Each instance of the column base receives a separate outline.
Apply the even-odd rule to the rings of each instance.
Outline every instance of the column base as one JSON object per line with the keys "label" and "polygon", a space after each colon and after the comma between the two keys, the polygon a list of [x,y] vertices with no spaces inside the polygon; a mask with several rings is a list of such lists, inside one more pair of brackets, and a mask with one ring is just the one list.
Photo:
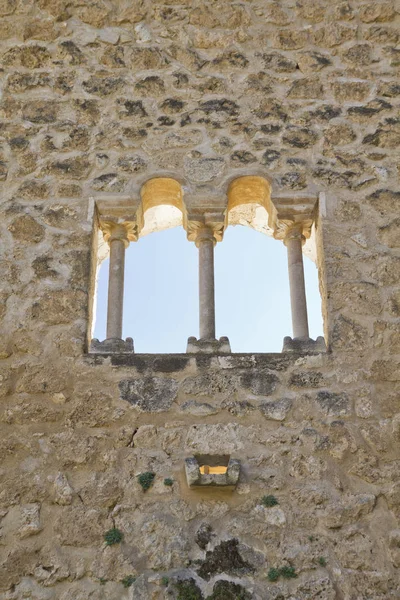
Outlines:
{"label": "column base", "polygon": [[284,337],[282,352],[292,352],[306,354],[325,353],[327,350],[325,342],[324,337],[320,336],[315,340],[308,338],[292,338],[289,336]]}
{"label": "column base", "polygon": [[95,338],[91,340],[90,349],[90,353],[109,354],[123,354],[134,353],[134,347],[132,338],[129,337],[125,340],[118,338],[108,338],[103,341],[99,341],[99,340]]}
{"label": "column base", "polygon": [[230,343],[228,338],[224,336],[219,339],[199,339],[198,341],[196,337],[193,336],[188,338],[187,348],[186,353],[195,353],[218,354],[230,354],[231,352]]}

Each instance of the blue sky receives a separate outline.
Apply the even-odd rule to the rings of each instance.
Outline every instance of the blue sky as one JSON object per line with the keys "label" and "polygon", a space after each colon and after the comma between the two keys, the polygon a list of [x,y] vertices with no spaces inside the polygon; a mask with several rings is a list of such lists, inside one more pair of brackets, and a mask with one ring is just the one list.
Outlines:
{"label": "blue sky", "polygon": [[[283,243],[247,227],[231,226],[226,231],[223,241],[217,244],[215,250],[216,319],[217,337],[228,335],[233,352],[281,352],[284,335],[292,335],[286,248]],[[131,243],[126,252],[123,337],[133,337],[136,353],[186,352],[187,337],[198,336],[198,250],[193,242],[188,242],[183,227],[148,234],[135,243]],[[310,332],[311,337],[315,338],[323,333],[317,268],[311,260],[304,257]],[[99,276],[97,310],[94,338],[105,339],[108,271],[108,259],[102,263]]]}

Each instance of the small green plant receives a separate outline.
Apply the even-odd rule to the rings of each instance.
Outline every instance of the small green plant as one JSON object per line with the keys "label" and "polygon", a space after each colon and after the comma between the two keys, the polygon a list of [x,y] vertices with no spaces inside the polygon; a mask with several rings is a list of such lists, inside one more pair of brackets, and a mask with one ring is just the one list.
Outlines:
{"label": "small green plant", "polygon": [[154,479],[155,477],[155,473],[151,472],[145,472],[138,475],[138,481],[142,488],[144,492],[148,490],[153,484]]}
{"label": "small green plant", "polygon": [[272,568],[268,571],[268,575],[267,576],[269,581],[274,582],[275,582],[279,579],[280,573],[279,569],[273,568]]}
{"label": "small green plant", "polygon": [[313,535],[309,535],[311,536],[308,536],[308,540],[311,542],[315,541],[315,537]]}
{"label": "small green plant", "polygon": [[121,542],[123,538],[123,534],[120,530],[116,528],[113,528],[109,530],[104,534],[104,539],[105,541],[107,546],[110,546]]}
{"label": "small green plant", "polygon": [[174,482],[172,478],[165,478],[164,481],[164,485],[168,487],[174,486],[173,485]]}
{"label": "small green plant", "polygon": [[104,578],[100,578],[99,581],[100,585],[105,585],[108,581],[108,580]]}
{"label": "small green plant", "polygon": [[169,583],[169,578],[165,576],[163,576],[161,580],[161,584],[162,586],[167,587]]}
{"label": "small green plant", "polygon": [[296,578],[297,576],[296,571],[295,573],[295,568],[291,566],[285,566],[281,568],[280,569],[280,575],[285,578],[288,579],[292,578]]}
{"label": "small green plant", "polygon": [[322,556],[318,558],[318,562],[320,566],[325,567],[326,567],[327,563],[326,559]]}
{"label": "small green plant", "polygon": [[284,566],[279,568],[271,568],[268,573],[267,577],[271,582],[275,582],[281,577],[288,579],[297,577],[294,567],[290,566]]}
{"label": "small green plant", "polygon": [[127,576],[121,580],[122,585],[126,588],[131,587],[136,580],[136,577],[132,575]]}
{"label": "small green plant", "polygon": [[261,502],[263,506],[268,507],[272,507],[278,505],[279,503],[277,499],[274,495],[266,495],[262,497]]}

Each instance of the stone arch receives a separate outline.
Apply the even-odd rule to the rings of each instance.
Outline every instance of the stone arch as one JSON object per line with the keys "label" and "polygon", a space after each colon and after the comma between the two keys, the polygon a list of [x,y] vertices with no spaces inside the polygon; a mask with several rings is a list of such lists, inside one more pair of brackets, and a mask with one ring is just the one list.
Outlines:
{"label": "stone arch", "polygon": [[175,178],[164,176],[150,178],[141,186],[140,193],[141,202],[137,214],[137,220],[140,238],[148,234],[157,231],[183,225],[186,218],[186,207],[184,201],[184,190],[182,184]]}
{"label": "stone arch", "polygon": [[[275,198],[273,194],[273,182],[263,174],[256,171],[252,174],[242,175],[230,179],[227,186],[227,195],[228,199],[227,210],[227,224],[232,226],[239,225],[250,227],[269,236],[280,239],[276,232],[277,209],[275,205],[287,200],[278,196]],[[313,223],[307,235],[303,248],[303,253],[314,262],[317,263],[315,224]],[[311,201],[316,202],[316,195]],[[300,203],[303,198],[299,197]]]}
{"label": "stone arch", "polygon": [[236,177],[230,181],[227,191],[228,202],[227,207],[227,215],[228,225],[243,225],[251,227],[261,232],[271,236],[273,235],[273,229],[268,224],[271,211],[271,205],[270,207],[272,188],[270,181],[263,176],[257,175],[243,175],[245,176]]}

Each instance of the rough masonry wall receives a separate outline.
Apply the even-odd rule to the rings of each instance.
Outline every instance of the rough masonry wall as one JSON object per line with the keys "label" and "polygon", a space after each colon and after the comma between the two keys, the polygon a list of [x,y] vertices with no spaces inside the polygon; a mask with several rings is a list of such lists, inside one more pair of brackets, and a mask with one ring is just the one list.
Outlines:
{"label": "rough masonry wall", "polygon": [[[0,120],[1,280],[0,309],[1,483],[0,594],[5,600],[170,599],[272,599],[369,600],[399,598],[400,539],[399,278],[400,273],[399,166],[399,6],[396,1],[250,0],[245,2],[0,0]],[[196,189],[224,191],[230,176],[251,173],[265,174],[279,192],[326,192],[318,227],[326,330],[331,353],[315,357],[264,355],[203,358],[176,357],[93,358],[85,355],[91,285],[92,197],[101,192],[135,195],[145,179],[168,172]],[[242,461],[242,474],[236,492],[189,492],[183,474],[183,460],[194,453],[229,454]],[[107,547],[103,535],[114,526],[123,533],[123,542]],[[152,487],[144,493],[136,475],[149,471],[157,473]],[[260,500],[269,494],[277,498],[278,505],[264,508]]]}

